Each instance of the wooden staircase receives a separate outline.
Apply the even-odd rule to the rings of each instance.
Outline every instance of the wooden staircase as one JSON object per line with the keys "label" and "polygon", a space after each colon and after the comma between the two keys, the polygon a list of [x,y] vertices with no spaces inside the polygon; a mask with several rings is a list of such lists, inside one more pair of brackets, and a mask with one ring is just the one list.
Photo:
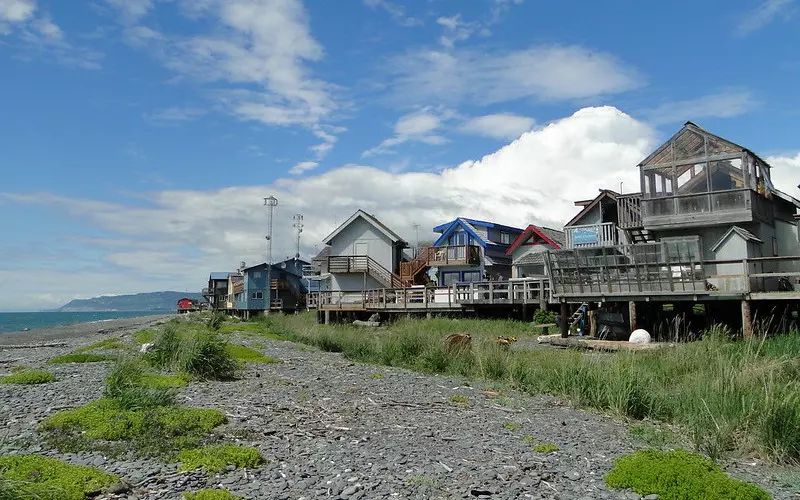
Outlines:
{"label": "wooden staircase", "polygon": [[435,247],[426,247],[421,249],[418,255],[412,260],[408,262],[404,262],[400,263],[400,278],[406,286],[413,285],[419,273],[428,268],[430,263],[434,259],[438,249]]}
{"label": "wooden staircase", "polygon": [[404,282],[401,277],[385,268],[369,256],[330,256],[328,259],[328,272],[333,273],[365,273],[377,280],[387,288],[397,289],[405,287]]}
{"label": "wooden staircase", "polygon": [[655,239],[652,233],[648,230],[641,227],[639,228],[633,228],[627,229],[628,235],[632,244],[655,242]]}
{"label": "wooden staircase", "polygon": [[588,305],[590,304],[584,302],[580,304],[580,305],[572,315],[569,320],[569,329],[574,328],[579,322],[584,315],[585,314],[584,309],[585,307],[588,311]]}

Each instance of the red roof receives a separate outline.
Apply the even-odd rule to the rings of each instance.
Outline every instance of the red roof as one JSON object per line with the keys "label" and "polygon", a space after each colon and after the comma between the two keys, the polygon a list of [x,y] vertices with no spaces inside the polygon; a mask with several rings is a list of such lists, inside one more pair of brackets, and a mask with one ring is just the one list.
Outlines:
{"label": "red roof", "polygon": [[557,250],[561,249],[561,245],[548,236],[543,229],[538,226],[533,225],[529,225],[511,244],[506,251],[506,255],[511,255],[517,248],[531,237],[531,236],[536,235],[542,238],[547,243]]}

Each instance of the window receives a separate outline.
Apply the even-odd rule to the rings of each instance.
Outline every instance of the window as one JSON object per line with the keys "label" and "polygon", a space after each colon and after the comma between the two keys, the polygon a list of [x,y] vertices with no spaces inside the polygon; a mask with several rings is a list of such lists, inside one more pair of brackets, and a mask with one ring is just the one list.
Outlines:
{"label": "window", "polygon": [[252,299],[263,299],[263,292],[253,292],[251,296]]}
{"label": "window", "polygon": [[510,244],[511,242],[511,234],[506,232],[501,232],[500,235],[500,240],[501,244]]}
{"label": "window", "polygon": [[476,282],[481,281],[481,278],[480,271],[466,271],[468,272],[463,272],[463,277],[462,281],[465,282]]}
{"label": "window", "polygon": [[252,277],[255,279],[260,279],[262,274],[260,271],[257,271],[252,273]]}

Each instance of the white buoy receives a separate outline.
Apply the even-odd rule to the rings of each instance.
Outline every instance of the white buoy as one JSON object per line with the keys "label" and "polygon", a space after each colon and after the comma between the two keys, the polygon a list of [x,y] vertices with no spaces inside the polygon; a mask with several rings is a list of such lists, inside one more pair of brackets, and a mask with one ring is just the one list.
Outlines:
{"label": "white buoy", "polygon": [[630,343],[639,344],[647,344],[651,343],[651,336],[646,330],[642,329],[638,329],[631,333],[629,340]]}

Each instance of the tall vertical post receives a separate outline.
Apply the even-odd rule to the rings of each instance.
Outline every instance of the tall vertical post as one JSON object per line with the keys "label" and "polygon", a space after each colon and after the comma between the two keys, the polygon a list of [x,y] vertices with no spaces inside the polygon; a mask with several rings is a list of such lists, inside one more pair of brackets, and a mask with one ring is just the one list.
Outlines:
{"label": "tall vertical post", "polygon": [[273,195],[268,197],[264,198],[264,206],[268,206],[268,235],[266,236],[267,244],[267,259],[266,288],[265,313],[269,311],[271,303],[271,279],[272,257],[272,240],[273,218],[274,207],[278,206],[278,201]]}
{"label": "tall vertical post", "polygon": [[746,341],[753,337],[753,330],[751,310],[751,304],[749,300],[741,300],[742,326],[743,337]]}
{"label": "tall vertical post", "polygon": [[561,302],[560,307],[560,334],[562,338],[567,338],[569,334],[569,310],[567,302]]}
{"label": "tall vertical post", "polygon": [[304,224],[303,223],[303,215],[299,213],[293,216],[294,221],[293,226],[297,231],[296,238],[296,251],[295,258],[299,260],[300,254],[300,239]]}
{"label": "tall vertical post", "polygon": [[414,257],[416,257],[419,253],[419,239],[418,230],[420,226],[420,224],[415,223],[413,226],[415,230],[415,238],[416,236],[415,245]]}
{"label": "tall vertical post", "polygon": [[637,329],[637,309],[635,301],[629,301],[629,311],[630,333]]}

